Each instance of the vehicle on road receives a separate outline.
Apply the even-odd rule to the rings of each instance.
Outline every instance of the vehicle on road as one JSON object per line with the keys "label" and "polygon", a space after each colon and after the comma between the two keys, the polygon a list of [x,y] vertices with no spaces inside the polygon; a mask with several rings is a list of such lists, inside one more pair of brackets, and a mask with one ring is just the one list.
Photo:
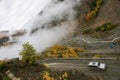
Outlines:
{"label": "vehicle on road", "polygon": [[88,66],[90,69],[91,70],[99,71],[103,71],[106,70],[106,64],[105,63],[95,62],[89,62]]}

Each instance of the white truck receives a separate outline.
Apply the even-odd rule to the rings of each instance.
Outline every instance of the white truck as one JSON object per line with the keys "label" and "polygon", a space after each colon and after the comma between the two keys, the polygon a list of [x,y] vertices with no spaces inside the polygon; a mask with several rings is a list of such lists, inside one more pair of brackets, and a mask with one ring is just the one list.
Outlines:
{"label": "white truck", "polygon": [[89,62],[88,66],[90,69],[91,70],[99,71],[103,71],[106,70],[106,64],[105,63],[95,62]]}

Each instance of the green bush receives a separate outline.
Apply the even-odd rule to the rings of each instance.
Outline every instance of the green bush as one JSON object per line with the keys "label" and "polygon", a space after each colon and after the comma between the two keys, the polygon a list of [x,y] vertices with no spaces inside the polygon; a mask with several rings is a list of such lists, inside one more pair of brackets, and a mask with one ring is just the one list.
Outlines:
{"label": "green bush", "polygon": [[36,51],[33,47],[32,45],[27,42],[28,43],[25,43],[23,44],[23,48],[21,52],[20,51],[20,55],[22,56],[22,61],[30,64],[34,64],[37,59],[37,56]]}
{"label": "green bush", "polygon": [[110,22],[106,23],[104,23],[104,24],[96,28],[96,31],[102,32],[111,30],[115,28],[117,26],[114,25]]}

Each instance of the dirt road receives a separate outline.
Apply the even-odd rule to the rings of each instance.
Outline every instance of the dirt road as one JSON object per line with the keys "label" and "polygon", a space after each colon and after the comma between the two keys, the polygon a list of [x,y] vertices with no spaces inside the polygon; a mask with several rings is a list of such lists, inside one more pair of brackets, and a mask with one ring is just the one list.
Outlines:
{"label": "dirt road", "polygon": [[[49,68],[61,70],[66,69],[64,70],[69,70],[74,69],[72,70],[76,69],[79,70],[83,72],[87,75],[89,76],[98,77],[102,79],[103,80],[120,80],[120,60],[115,60],[109,59],[105,60],[101,59],[97,60],[90,59],[92,60],[88,59],[81,59],[83,60],[79,59],[55,59],[57,60],[52,59],[54,60],[49,60],[45,61],[48,67]],[[90,71],[88,67],[89,60],[90,61],[94,61],[103,62],[107,64],[107,70],[105,71]]]}

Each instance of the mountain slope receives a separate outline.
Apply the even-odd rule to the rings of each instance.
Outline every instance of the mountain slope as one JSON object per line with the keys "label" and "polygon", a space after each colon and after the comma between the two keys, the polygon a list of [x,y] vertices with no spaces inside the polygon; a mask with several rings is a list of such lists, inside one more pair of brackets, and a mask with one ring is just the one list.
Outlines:
{"label": "mountain slope", "polygon": [[[80,9],[79,24],[80,26],[77,28],[77,30],[76,34],[79,33],[80,33],[79,36],[82,32],[83,34],[85,30],[89,30],[90,28],[90,30],[102,25],[103,24],[109,22],[113,23],[113,24],[117,25],[117,29],[119,29],[120,23],[120,15],[119,17],[120,12],[119,7],[120,9],[120,1],[118,0],[113,0],[115,1],[111,0],[102,0],[103,2],[101,6],[99,11],[98,12],[98,13],[92,20],[88,21],[85,20],[85,18],[88,12],[89,13],[91,8],[91,6],[90,8],[91,3],[95,1],[96,0],[92,0],[91,2],[88,0],[84,1],[82,1],[81,5],[79,11]],[[109,37],[111,35],[110,33],[112,32],[112,35],[117,34],[116,31],[117,30],[113,31],[110,31],[106,32],[109,34],[104,37]],[[105,32],[104,34],[102,33],[97,33],[99,34],[103,34],[102,35],[106,34]],[[90,33],[95,33],[95,31],[94,31]],[[78,31],[78,29],[79,27],[79,29],[81,32]],[[94,36],[94,34],[90,35],[93,36]],[[101,38],[102,38],[102,36],[98,37]],[[91,34],[86,34],[89,35]]]}
{"label": "mountain slope", "polygon": [[[79,2],[80,5],[77,5],[75,8],[77,12],[76,19],[78,21],[78,25],[76,29],[74,31],[73,36],[69,38],[70,39],[62,42],[62,43],[68,46],[80,47],[84,47],[88,49],[93,49],[98,48],[96,49],[105,48],[109,47],[109,45],[112,40],[117,41],[118,46],[120,41],[120,40],[119,36],[120,38],[120,15],[119,17],[120,11],[120,1],[118,0],[102,0],[102,5],[101,5],[99,10],[98,11],[96,16],[92,16],[94,17],[88,21],[86,19],[87,14],[91,12],[92,12],[91,9],[91,4],[92,6],[95,1],[101,1],[99,0],[82,0],[80,4]],[[113,28],[109,29],[108,25],[112,25],[111,27]],[[101,29],[99,30],[96,29]],[[101,30],[103,29],[104,31]],[[115,39],[117,40],[114,40]]]}

